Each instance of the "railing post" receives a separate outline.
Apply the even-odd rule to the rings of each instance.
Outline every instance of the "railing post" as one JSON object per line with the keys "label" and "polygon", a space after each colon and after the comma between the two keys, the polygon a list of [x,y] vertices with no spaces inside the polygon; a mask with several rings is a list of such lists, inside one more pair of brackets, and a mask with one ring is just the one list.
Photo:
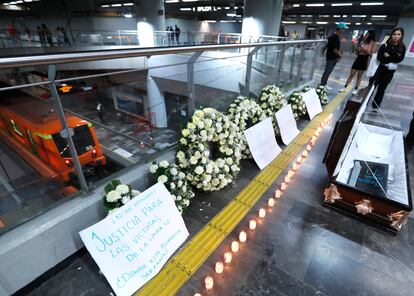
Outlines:
{"label": "railing post", "polygon": [[281,49],[279,63],[279,65],[275,65],[275,66],[277,69],[276,73],[275,84],[278,85],[280,84],[280,80],[281,74],[283,70],[283,66],[286,49],[286,46],[282,44]]}
{"label": "railing post", "polygon": [[77,175],[81,189],[87,192],[88,190],[88,186],[84,175],[82,169],[76,150],[72,137],[74,132],[72,128],[69,128],[66,120],[64,112],[57,90],[55,82],[56,74],[56,65],[50,65],[48,72],[48,78],[51,83],[50,87],[57,113],[62,125],[61,136],[66,139],[70,151]]}
{"label": "railing post", "polygon": [[289,77],[289,81],[292,81],[293,77],[293,71],[295,59],[296,49],[296,45],[294,45],[293,50],[291,62],[290,66]]}
{"label": "railing post", "polygon": [[195,110],[195,94],[194,73],[194,64],[196,60],[200,57],[203,52],[201,50],[200,52],[196,52],[191,56],[187,62],[187,87],[188,107],[188,112],[189,116],[191,116]]}
{"label": "railing post", "polygon": [[314,53],[312,61],[312,64],[309,75],[309,81],[312,80],[313,80],[316,64],[316,61],[318,57],[320,47],[320,43],[317,43],[315,47],[314,48]]}
{"label": "railing post", "polygon": [[262,47],[255,47],[249,52],[247,56],[246,69],[245,82],[245,86],[243,92],[243,96],[249,96],[250,92],[251,77],[252,65],[253,59],[253,55]]}
{"label": "railing post", "polygon": [[304,59],[305,51],[305,47],[303,43],[301,46],[300,57],[298,67],[297,74],[295,80],[295,86],[298,86],[300,82],[301,78]]}

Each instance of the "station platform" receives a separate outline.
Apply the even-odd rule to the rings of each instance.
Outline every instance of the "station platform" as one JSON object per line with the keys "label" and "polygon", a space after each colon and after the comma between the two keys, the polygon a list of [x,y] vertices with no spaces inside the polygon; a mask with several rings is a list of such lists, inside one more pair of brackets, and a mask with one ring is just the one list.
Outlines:
{"label": "station platform", "polygon": [[[412,255],[414,248],[413,232],[414,222],[412,215],[408,217],[407,224],[399,234],[395,237],[322,206],[323,191],[328,181],[328,176],[322,160],[333,129],[333,125],[323,130],[319,139],[286,191],[264,221],[258,225],[254,233],[248,233],[248,239],[223,274],[216,276],[214,290],[206,292],[203,288],[204,277],[213,273],[214,265],[228,248],[232,240],[236,239],[239,229],[248,223],[248,219],[257,213],[260,207],[281,183],[280,177],[271,183],[259,201],[236,228],[224,240],[217,248],[209,250],[211,254],[178,290],[176,295],[191,296],[198,292],[202,295],[338,295],[411,295],[414,288],[414,262]],[[86,249],[82,249],[15,294],[31,296],[38,295],[115,295]],[[248,185],[260,172],[253,161],[243,161],[241,172],[235,185],[219,192],[207,194],[197,194],[183,217],[190,234],[187,242],[199,233],[201,229]],[[400,68],[386,92],[382,107],[390,124],[407,132],[414,107],[414,92],[412,70]],[[329,98],[342,102],[334,111],[334,123],[350,93],[337,94],[346,80],[353,57],[344,57],[336,67],[329,81]],[[371,122],[384,123],[382,114],[372,112],[368,109],[366,116]],[[408,155],[408,170],[414,174],[414,157],[410,151]],[[315,86],[321,76],[323,62],[315,73]],[[156,295],[144,287],[135,295]],[[303,131],[309,123],[302,121],[298,126]]]}

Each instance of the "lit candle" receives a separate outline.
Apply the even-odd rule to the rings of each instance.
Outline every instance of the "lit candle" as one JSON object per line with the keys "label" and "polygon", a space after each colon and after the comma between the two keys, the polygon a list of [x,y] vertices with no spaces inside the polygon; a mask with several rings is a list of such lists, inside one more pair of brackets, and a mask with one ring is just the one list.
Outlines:
{"label": "lit candle", "polygon": [[296,161],[296,162],[300,164],[303,160],[302,156],[299,156]]}
{"label": "lit candle", "polygon": [[288,171],[288,175],[291,179],[295,174],[295,171],[292,169]]}
{"label": "lit candle", "polygon": [[282,182],[281,185],[281,190],[283,190],[283,191],[287,189],[287,184],[284,182]]}
{"label": "lit candle", "polygon": [[271,207],[273,207],[275,204],[275,199],[273,198],[269,198],[268,202],[268,206]]}
{"label": "lit candle", "polygon": [[282,193],[281,190],[280,191],[279,189],[275,191],[275,195],[274,193],[275,198],[279,199],[280,198]]}
{"label": "lit candle", "polygon": [[195,293],[194,296],[203,296],[199,293]]}
{"label": "lit candle", "polygon": [[241,231],[239,235],[239,241],[243,243],[246,242],[247,238],[247,235],[245,231]]}
{"label": "lit candle", "polygon": [[321,136],[320,135],[320,133],[317,129],[317,131],[315,131],[314,135],[317,137]]}
{"label": "lit candle", "polygon": [[323,130],[322,129],[321,127],[318,127],[317,130],[319,133]]}
{"label": "lit candle", "polygon": [[262,208],[259,210],[259,216],[260,218],[264,218],[266,214],[266,210]]}
{"label": "lit candle", "polygon": [[302,152],[302,157],[304,157],[304,158],[308,156],[308,151],[306,150]]}
{"label": "lit candle", "polygon": [[284,179],[284,182],[288,184],[289,182],[290,184],[290,178],[287,174]]}
{"label": "lit candle", "polygon": [[228,252],[224,253],[224,262],[227,264],[231,262],[232,260],[232,254],[231,252]]}
{"label": "lit candle", "polygon": [[216,262],[215,267],[215,269],[216,273],[220,274],[223,273],[224,269],[224,264],[221,262]]}
{"label": "lit candle", "polygon": [[214,280],[211,276],[207,276],[205,279],[205,287],[207,290],[211,290],[213,288],[214,284]]}
{"label": "lit candle", "polygon": [[306,149],[309,153],[311,151],[312,147],[311,145],[307,145]]}
{"label": "lit candle", "polygon": [[292,169],[295,171],[297,171],[299,168],[300,167],[299,164],[295,163],[294,165],[293,163]]}
{"label": "lit candle", "polygon": [[251,230],[255,230],[256,228],[257,223],[256,222],[255,220],[250,220],[249,223],[249,229]]}
{"label": "lit candle", "polygon": [[311,140],[311,141],[315,142],[317,139],[316,135],[315,137],[314,135]]}
{"label": "lit candle", "polygon": [[239,242],[235,241],[233,241],[231,245],[231,251],[235,253],[239,251]]}

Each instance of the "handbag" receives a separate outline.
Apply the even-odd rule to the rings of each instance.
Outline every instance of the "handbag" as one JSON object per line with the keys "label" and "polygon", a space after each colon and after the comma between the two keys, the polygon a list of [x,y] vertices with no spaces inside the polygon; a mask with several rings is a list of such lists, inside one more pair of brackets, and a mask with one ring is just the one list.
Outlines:
{"label": "handbag", "polygon": [[380,63],[377,58],[377,53],[374,53],[371,57],[371,59],[368,67],[366,72],[366,76],[369,78],[374,76],[378,68]]}

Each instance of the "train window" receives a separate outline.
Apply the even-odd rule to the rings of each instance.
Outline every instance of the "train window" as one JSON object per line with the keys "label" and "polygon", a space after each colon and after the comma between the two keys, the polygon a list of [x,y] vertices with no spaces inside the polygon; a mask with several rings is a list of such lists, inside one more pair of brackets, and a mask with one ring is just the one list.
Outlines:
{"label": "train window", "polygon": [[13,129],[19,136],[23,137],[23,133],[20,130],[18,126],[14,120],[12,119],[10,119],[10,121],[12,125]]}
{"label": "train window", "polygon": [[[92,149],[95,145],[95,143],[91,133],[88,125],[86,124],[74,128],[74,134],[72,138],[77,151],[78,155],[82,155]],[[51,135],[54,140],[59,152],[62,157],[71,157],[69,148],[65,139],[58,133]]]}

